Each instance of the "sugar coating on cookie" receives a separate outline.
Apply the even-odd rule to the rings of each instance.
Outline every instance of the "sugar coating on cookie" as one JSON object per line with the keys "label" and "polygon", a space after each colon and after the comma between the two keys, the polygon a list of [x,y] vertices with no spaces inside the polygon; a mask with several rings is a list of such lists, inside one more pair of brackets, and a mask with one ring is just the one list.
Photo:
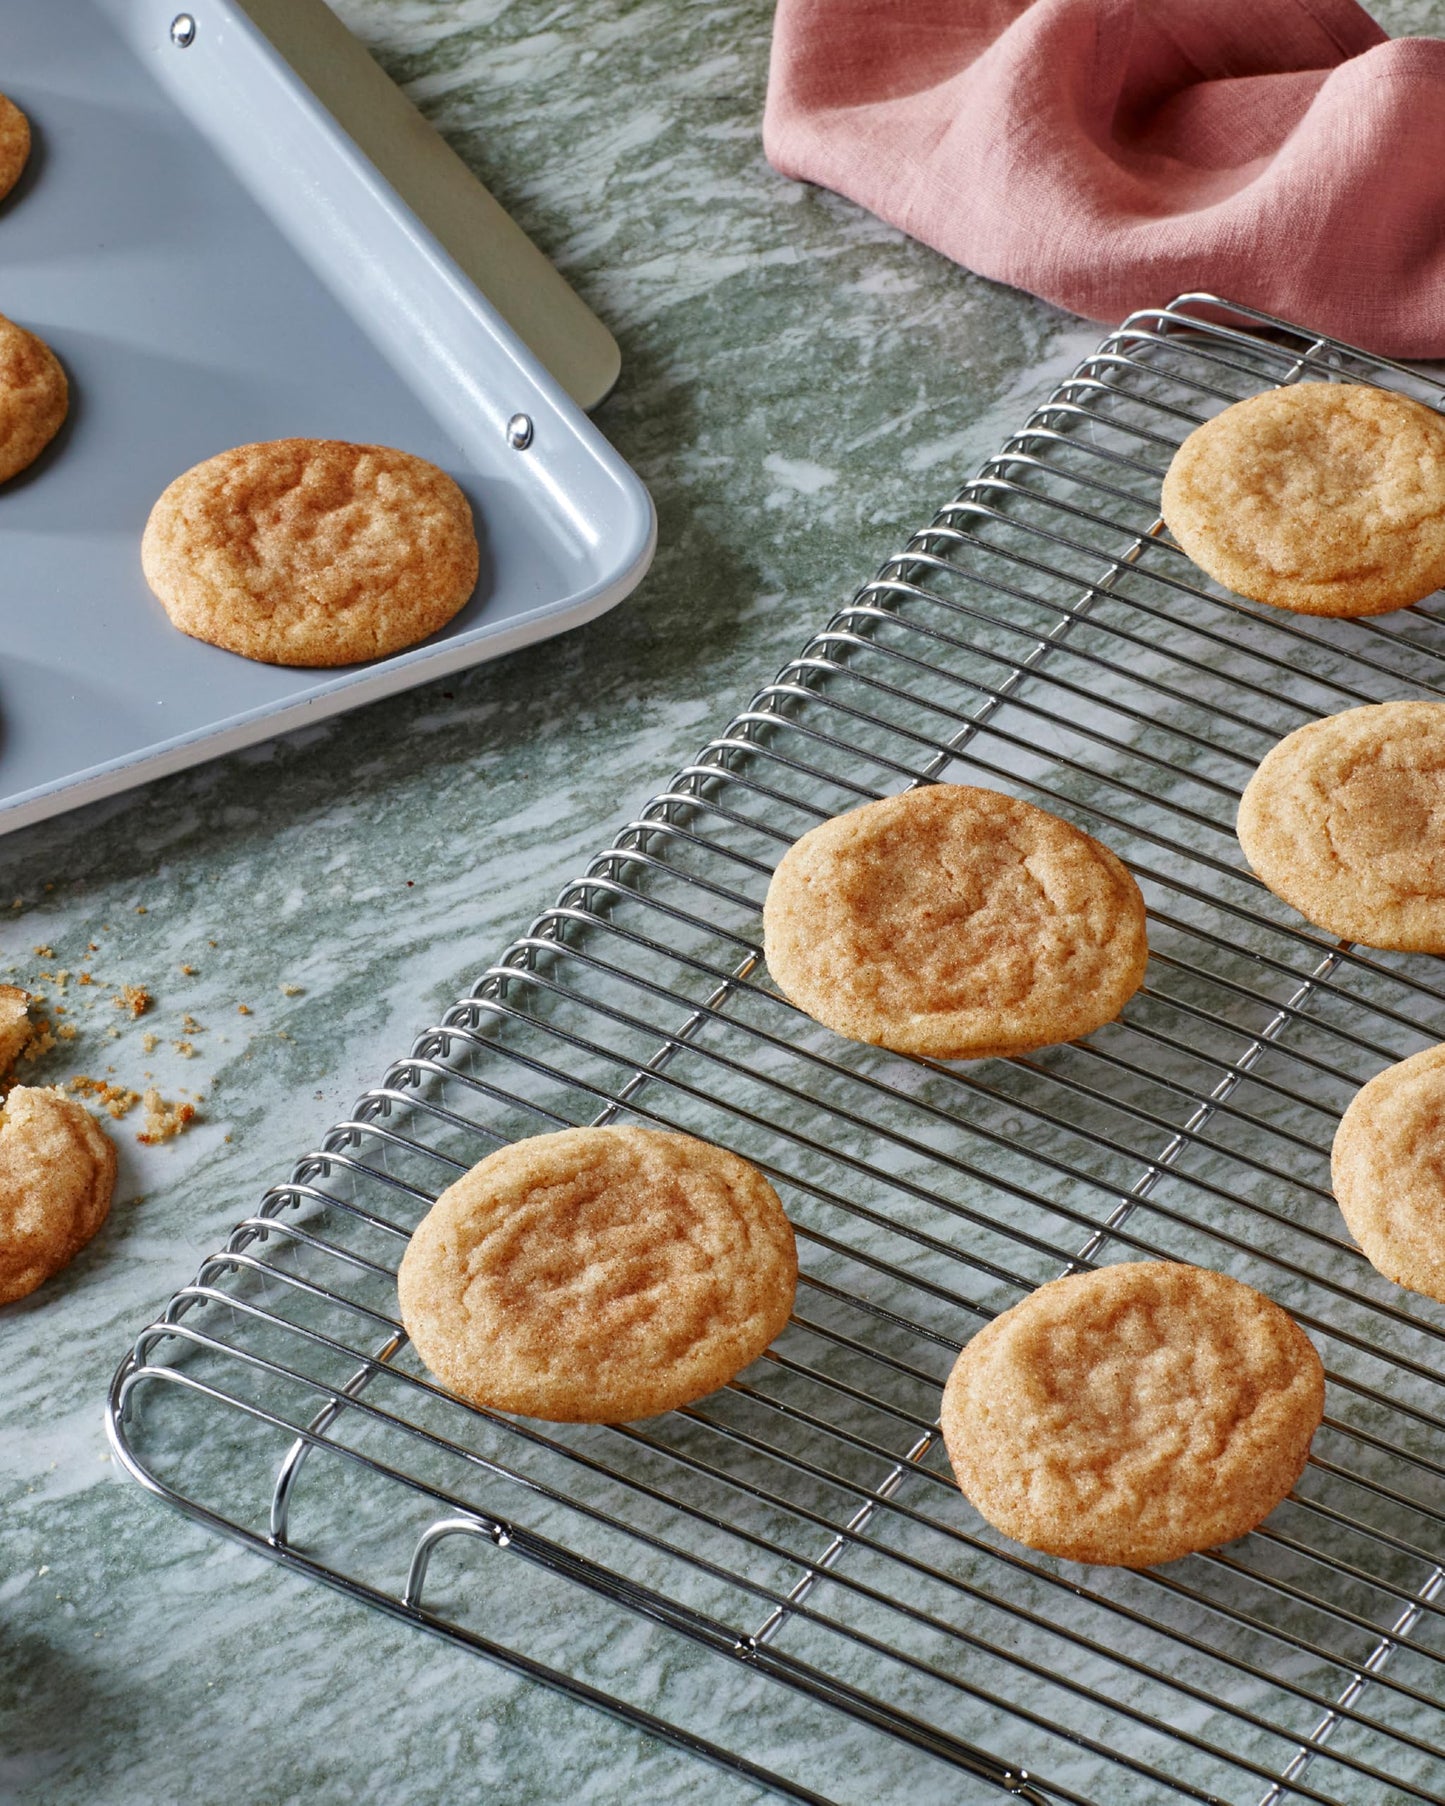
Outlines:
{"label": "sugar coating on cookie", "polygon": [[1248,862],[1266,885],[1314,924],[1336,936],[1384,949],[1445,953],[1445,703],[1405,701],[1357,707],[1296,729],[1269,752],[1245,787],[1237,815],[1237,833]]}
{"label": "sugar coating on cookie", "polygon": [[1445,1303],[1445,1046],[1435,1046],[1386,1068],[1358,1092],[1342,1118],[1333,1143],[1331,1165],[1335,1196],[1346,1222],[1371,1264],[1389,1281]]}
{"label": "sugar coating on cookie", "polygon": [[116,1170],[116,1149],[82,1105],[55,1089],[16,1087],[9,1092],[0,1115],[0,1305],[24,1297],[67,1264],[96,1233],[108,1215]]}
{"label": "sugar coating on cookie", "polygon": [[5,94],[0,94],[0,199],[10,192],[22,173],[28,160],[31,148],[31,132],[26,115]]}
{"label": "sugar coating on cookie", "polygon": [[1043,810],[993,790],[938,783],[859,807],[808,832],[785,853],[770,882],[763,913],[765,955],[771,975],[787,998],[844,1037],[927,1057],[964,1060],[1021,1052],[1080,1037],[1115,1017],[1143,980],[1147,959],[1145,905],[1134,879],[1114,854],[1090,836]]}
{"label": "sugar coating on cookie", "polygon": [[1445,417],[1405,396],[1366,385],[1307,382],[1272,390],[1232,405],[1191,433],[1177,450],[1163,482],[1162,515],[1177,543],[1208,575],[1239,595],[1299,612],[1332,617],[1380,614],[1420,600],[1445,582]]}
{"label": "sugar coating on cookie", "polygon": [[792,1309],[798,1271],[793,1233],[775,1191],[757,1169],[735,1155],[684,1134],[625,1127],[564,1130],[512,1144],[487,1157],[442,1194],[412,1236],[397,1277],[402,1320],[424,1364],[453,1393],[488,1408],[554,1421],[621,1422],[656,1415],[714,1391],[760,1355],[783,1327]]}
{"label": "sugar coating on cookie", "polygon": [[68,410],[68,384],[63,368],[49,346],[41,339],[0,314],[0,483],[28,467],[50,442],[63,423]]}
{"label": "sugar coating on cookie", "polygon": [[1301,1474],[1325,1405],[1323,1367],[1308,1338],[1282,1309],[1249,1286],[1215,1272],[1169,1261],[1120,1264],[1048,1283],[989,1324],[965,1346],[945,1387],[942,1416],[944,1440],[960,1487],[983,1517],[1018,1542],[1065,1559],[1133,1568],[1163,1563],[1244,1536],[1285,1498]]}
{"label": "sugar coating on cookie", "polygon": [[259,661],[296,667],[331,667],[387,656],[428,637],[452,619],[470,598],[478,577],[479,553],[470,505],[453,479],[426,460],[392,448],[327,440],[289,439],[235,447],[195,466],[170,483],[151,511],[142,540],[143,573],[175,626],[189,635]]}

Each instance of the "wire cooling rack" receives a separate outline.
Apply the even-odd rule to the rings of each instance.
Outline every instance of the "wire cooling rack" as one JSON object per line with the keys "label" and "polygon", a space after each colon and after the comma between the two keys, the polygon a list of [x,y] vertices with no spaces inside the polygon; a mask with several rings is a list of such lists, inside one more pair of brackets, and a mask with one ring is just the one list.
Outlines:
{"label": "wire cooling rack", "polygon": [[[1239,397],[1299,378],[1377,382],[1441,406],[1445,393],[1422,376],[1242,308],[1192,295],[1131,317],[671,784],[261,1204],[137,1340],[110,1395],[112,1440],[134,1477],[196,1518],[299,1570],[622,1715],[797,1801],[1327,1802],[1445,1801],[1445,1310],[1381,1280],[1350,1243],[1329,1191],[1328,1150],[1338,1112],[1380,1067],[1445,1037],[1445,974],[1436,960],[1362,950],[1318,936],[1247,873],[1232,828],[1239,789],[1276,739],[1315,716],[1390,697],[1445,697],[1441,599],[1375,621],[1327,622],[1254,606],[1213,587],[1168,540],[1157,514],[1160,475],[1185,432]],[[751,1157],[777,1185],[798,1231],[802,1273],[795,1317],[770,1352],[725,1390],[667,1418],[612,1428],[516,1422],[463,1406],[429,1382],[397,1323],[393,1274],[409,1233],[444,1185],[501,1142],[564,1125],[617,1120],[685,1129]],[[1327,1415],[1296,1493],[1244,1541],[1141,1574],[1060,1563],[1009,1543],[981,1521],[952,1485],[937,1428],[939,1389],[962,1342],[1041,1281],[1115,1259],[1193,1260],[1251,1282],[1292,1311],[1322,1351],[1329,1377]],[[1132,866],[1149,902],[1150,973],[1121,1019],[1082,1042],[1009,1061],[931,1064],[836,1040],[777,996],[761,963],[759,910],[770,870],[791,840],[829,814],[930,778],[990,784],[1056,811],[1107,841]]]}

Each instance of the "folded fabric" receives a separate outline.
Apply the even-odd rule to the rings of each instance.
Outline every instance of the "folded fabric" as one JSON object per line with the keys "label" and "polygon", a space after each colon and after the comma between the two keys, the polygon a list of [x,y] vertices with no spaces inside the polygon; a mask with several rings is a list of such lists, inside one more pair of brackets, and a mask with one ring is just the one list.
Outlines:
{"label": "folded fabric", "polygon": [[764,131],[765,153],[780,172],[834,189],[970,268],[1102,321],[1189,289],[1208,289],[1391,356],[1445,356],[1445,39],[1391,39],[1351,0],[778,0]]}

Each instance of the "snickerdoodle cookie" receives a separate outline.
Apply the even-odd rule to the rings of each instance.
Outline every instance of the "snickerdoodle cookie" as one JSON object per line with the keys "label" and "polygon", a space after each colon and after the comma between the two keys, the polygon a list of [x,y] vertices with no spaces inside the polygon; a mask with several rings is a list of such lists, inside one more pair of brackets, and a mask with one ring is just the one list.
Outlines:
{"label": "snickerdoodle cookie", "polygon": [[1384,949],[1445,952],[1445,703],[1406,701],[1357,707],[1306,725],[1290,734],[1269,752],[1247,784],[1238,810],[1237,832],[1250,865],[1267,886],[1313,923],[1337,936]]}
{"label": "snickerdoodle cookie", "polygon": [[1334,616],[1374,615],[1417,602],[1445,582],[1445,417],[1404,396],[1367,385],[1309,382],[1279,388],[1234,404],[1192,432],[1177,450],[1163,482],[1162,516],[1179,545],[1207,574],[1240,595],[1298,612]]}
{"label": "snickerdoodle cookie", "polygon": [[1400,1285],[1445,1303],[1445,1046],[1435,1046],[1386,1068],[1359,1091],[1341,1120],[1332,1148],[1332,1184],[1343,1216],[1367,1258],[1383,1276]]}
{"label": "snickerdoodle cookie", "polygon": [[798,1271],[793,1233],[775,1191],[745,1160],[687,1135],[629,1127],[570,1129],[511,1144],[487,1157],[443,1193],[413,1235],[397,1275],[402,1319],[422,1361],[448,1388],[475,1404],[552,1421],[619,1422],[656,1415],[712,1392],[760,1355],[785,1325],[792,1307]]}
{"label": "snickerdoodle cookie", "polygon": [[26,115],[5,94],[0,94],[0,200],[9,193],[23,172],[31,150],[31,132]]}
{"label": "snickerdoodle cookie", "polygon": [[30,996],[23,988],[9,985],[0,985],[0,1079],[4,1078],[33,1038],[34,1026],[29,1015]]}
{"label": "snickerdoodle cookie", "polygon": [[0,1305],[22,1298],[70,1262],[101,1227],[109,1210],[116,1169],[115,1146],[78,1102],[55,1089],[16,1087],[9,1092],[0,1115]]}
{"label": "snickerdoodle cookie", "polygon": [[846,1038],[938,1059],[967,1059],[1016,1053],[1080,1037],[1113,1018],[1143,980],[1147,958],[1145,907],[1136,882],[1115,855],[1093,838],[1047,812],[991,789],[938,783],[865,805],[809,830],[783,856],[770,882],[763,917],[767,968],[785,996]]}
{"label": "snickerdoodle cookie", "polygon": [[946,1385],[941,1418],[945,1441],[959,1486],[984,1518],[1018,1542],[1065,1559],[1134,1568],[1166,1562],[1244,1536],[1285,1498],[1301,1474],[1324,1407],[1323,1367],[1309,1340],[1285,1312],[1252,1288],[1218,1273],[1174,1262],[1152,1261],[1117,1265],[1047,1283],[974,1336],[961,1353]]}
{"label": "snickerdoodle cookie", "polygon": [[339,441],[288,439],[236,447],[198,464],[170,483],[151,511],[141,544],[144,574],[175,625],[187,634],[261,662],[300,667],[336,666],[386,656],[429,637],[463,608],[477,583],[479,552],[469,503],[454,481],[434,465],[401,450]]}
{"label": "snickerdoodle cookie", "polygon": [[69,402],[68,382],[59,360],[44,341],[0,314],[0,483],[29,466],[50,442],[66,418]]}

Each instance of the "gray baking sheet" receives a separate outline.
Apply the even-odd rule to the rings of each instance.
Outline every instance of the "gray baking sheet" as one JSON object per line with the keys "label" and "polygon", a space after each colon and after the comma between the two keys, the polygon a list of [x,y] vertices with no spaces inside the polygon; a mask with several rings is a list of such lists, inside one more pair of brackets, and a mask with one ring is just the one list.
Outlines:
{"label": "gray baking sheet", "polygon": [[[194,6],[195,41],[181,49],[172,40],[173,0],[0,0],[0,86],[29,114],[37,143],[26,174],[0,210],[0,310],[49,341],[71,378],[71,418],[31,471],[0,487],[0,831],[558,632],[611,606],[638,582],[651,556],[655,525],[647,491],[389,189],[244,15],[218,0]],[[391,443],[434,461],[453,475],[472,501],[482,543],[482,574],[475,597],[450,625],[422,647],[369,665],[322,673],[267,667],[189,639],[172,629],[139,570],[139,538],[153,500],[177,473],[227,446],[292,435]],[[518,452],[504,429],[516,412],[533,419],[533,444]]]}

